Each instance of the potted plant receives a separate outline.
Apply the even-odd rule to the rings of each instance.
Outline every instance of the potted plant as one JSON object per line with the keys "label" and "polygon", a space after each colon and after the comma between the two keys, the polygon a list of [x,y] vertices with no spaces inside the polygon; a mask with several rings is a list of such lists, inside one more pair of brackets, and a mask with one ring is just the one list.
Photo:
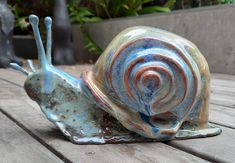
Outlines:
{"label": "potted plant", "polygon": [[[52,1],[42,0],[36,1],[30,0],[26,3],[21,0],[9,0],[8,2],[11,9],[15,16],[15,26],[14,31],[13,42],[15,49],[16,55],[17,55],[24,58],[29,58],[33,59],[37,57],[37,50],[34,38],[32,34],[32,30],[29,24],[28,19],[28,15],[33,13],[37,15],[42,18],[48,15],[52,15]],[[41,29],[45,28],[42,26]],[[42,25],[41,23],[39,24]]]}
{"label": "potted plant", "polygon": [[[130,26],[143,25],[153,26],[174,32],[187,38],[196,44],[207,59],[209,63],[210,67],[213,72],[219,72],[235,74],[235,66],[234,68],[235,59],[233,54],[235,54],[235,50],[233,45],[235,32],[235,20],[234,11],[235,5],[231,4],[235,2],[234,0],[156,0],[123,0],[119,1],[113,0],[90,0],[82,1],[79,5],[79,0],[68,0],[68,9],[70,13],[71,22],[73,23],[73,38],[75,50],[77,56],[78,62],[86,62],[93,63],[99,56],[114,36],[122,30]],[[28,54],[27,58],[36,53],[36,47],[32,36],[15,36],[15,42],[17,42],[18,47],[16,51],[18,53],[24,50],[31,50],[31,52],[22,52],[21,56]],[[24,15],[15,13],[17,21],[27,25],[27,19],[23,16],[27,16],[31,12],[35,13],[43,17],[50,14],[52,9],[44,4],[42,8],[39,7],[38,12],[34,9]],[[41,0],[37,3],[49,3],[45,0]],[[219,4],[226,4],[228,3],[231,5],[216,5]],[[202,6],[208,6],[209,5],[215,5],[208,7],[201,7]],[[189,9],[189,8],[199,7],[201,8]],[[37,2],[31,1],[32,4]],[[186,10],[178,10],[180,9],[188,9]],[[31,44],[27,43],[27,39]],[[22,45],[24,43],[27,45]]]}
{"label": "potted plant", "polygon": [[[201,8],[174,11],[163,13],[154,13],[145,15],[122,17],[107,19],[100,18],[100,16],[94,10],[84,11],[82,13],[87,13],[88,17],[87,23],[82,27],[86,29],[85,34],[89,36],[86,41],[85,46],[91,51],[95,51],[99,54],[119,32],[126,28],[131,26],[142,25],[152,26],[164,29],[178,34],[187,38],[196,44],[207,59],[212,72],[235,74],[235,66],[234,68],[235,58],[234,56],[235,52],[234,44],[235,40],[235,17],[234,12],[235,8],[235,4],[216,5],[207,7],[200,7],[209,4],[216,4],[231,3],[235,2],[234,0],[230,1],[202,1],[197,5]],[[196,7],[184,0],[179,8],[185,8]],[[79,26],[74,26],[74,36],[78,41],[80,36],[75,32],[78,31]],[[82,49],[83,45],[82,46],[79,41],[76,42],[78,49]],[[83,53],[84,56],[89,54]],[[174,2],[174,8],[176,8]],[[95,22],[91,21],[95,20]]]}
{"label": "potted plant", "polygon": [[73,33],[75,46],[75,50],[77,57],[79,61],[91,62],[95,61],[100,54],[101,54],[104,47],[100,47],[100,43],[93,42],[93,36],[91,36],[87,30],[87,23],[97,23],[116,18],[125,17],[138,16],[142,14],[145,14],[157,12],[170,12],[174,4],[174,0],[160,0],[156,1],[152,0],[124,0],[120,1],[114,0],[91,0],[83,1],[78,5],[77,0],[70,0],[68,7],[70,14],[71,21],[74,25],[73,26]]}

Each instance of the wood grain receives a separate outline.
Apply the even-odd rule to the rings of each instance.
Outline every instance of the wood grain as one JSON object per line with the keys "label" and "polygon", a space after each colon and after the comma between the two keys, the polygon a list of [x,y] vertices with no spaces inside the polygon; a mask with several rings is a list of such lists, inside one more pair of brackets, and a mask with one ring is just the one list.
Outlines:
{"label": "wood grain", "polygon": [[210,106],[209,115],[209,121],[220,125],[225,126],[230,128],[235,129],[235,109],[233,108],[226,107],[222,106],[216,105],[211,104]]}
{"label": "wood grain", "polygon": [[9,163],[20,162],[24,163],[39,162],[43,163],[46,162],[53,162],[58,163],[63,161],[61,160],[52,153],[46,148],[39,143],[23,130],[16,125],[15,123],[10,120],[0,112],[0,131],[1,129],[0,138],[0,154],[1,162],[5,162]]}
{"label": "wood grain", "polygon": [[200,139],[178,140],[175,140],[168,143],[168,144],[178,148],[189,152],[195,155],[200,156],[209,160],[213,162],[219,162],[234,163],[235,161],[235,154],[234,156],[235,148],[235,130],[223,127],[221,127],[223,131],[221,135],[213,137],[204,138]]}
{"label": "wood grain", "polygon": [[10,116],[18,122],[20,126],[22,126],[28,130],[28,132],[32,133],[37,140],[42,141],[51,147],[70,161],[75,162],[96,162],[100,163],[107,162],[160,162],[206,162],[205,160],[199,158],[185,152],[176,149],[170,146],[166,145],[162,143],[151,143],[129,144],[118,144],[96,145],[75,145],[68,141],[53,124],[48,121],[43,115],[37,105],[25,96],[25,99],[20,99],[0,100],[0,106],[6,114]]}

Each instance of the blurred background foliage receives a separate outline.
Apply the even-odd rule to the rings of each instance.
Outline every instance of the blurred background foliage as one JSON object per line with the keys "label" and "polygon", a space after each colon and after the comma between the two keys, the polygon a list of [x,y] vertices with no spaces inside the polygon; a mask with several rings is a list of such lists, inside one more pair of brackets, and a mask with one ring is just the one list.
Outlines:
{"label": "blurred background foliage", "polygon": [[94,41],[91,38],[86,30],[84,26],[84,24],[93,22],[97,22],[106,19],[110,19],[119,17],[136,16],[143,14],[145,14],[157,12],[169,12],[173,9],[174,5],[174,0],[122,0],[89,0],[81,1],[71,0],[69,1],[68,2],[68,10],[70,14],[70,19],[72,23],[76,24],[80,24],[84,37],[84,43],[86,48],[91,52],[98,55],[102,53],[102,49],[98,47]]}
{"label": "blurred background foliage", "polygon": [[46,16],[50,16],[52,15],[53,7],[53,1],[47,0],[27,0],[27,2],[22,0],[8,0],[9,7],[10,7],[12,11],[15,16],[15,26],[14,33],[17,34],[28,34],[32,31],[29,25],[28,19],[28,15],[32,14],[36,14],[37,15],[41,18],[43,18]]}
{"label": "blurred background foliage", "polygon": [[[67,0],[68,8],[70,19],[73,24],[81,24],[100,21],[104,19],[110,19],[120,17],[132,16],[136,16],[144,14],[148,14],[158,12],[169,12],[173,10],[185,9],[190,8],[213,5],[235,3],[235,0]],[[17,29],[16,33],[20,32],[27,33],[29,25],[27,19],[28,15],[33,13],[37,15],[42,18],[46,16],[52,16],[53,10],[53,1],[49,0],[27,0],[27,2],[22,0],[8,0],[9,5],[13,12],[15,16],[16,21],[15,26]]]}
{"label": "blurred background foliage", "polygon": [[70,0],[69,3],[68,8],[69,10],[72,23],[79,23],[94,22],[99,21],[103,19],[110,19],[120,17],[133,16],[137,16],[142,14],[146,14],[156,12],[168,12],[172,10],[174,4],[174,0],[167,0],[169,1],[163,0],[110,0],[90,0],[82,1],[79,6],[77,4],[75,0]]}
{"label": "blurred background foliage", "polygon": [[84,43],[86,48],[91,52],[99,55],[102,53],[102,49],[100,49],[94,41],[93,41],[84,27],[84,24],[89,23],[101,21],[105,19],[110,19],[114,18],[132,16],[136,16],[144,14],[149,14],[159,12],[169,12],[173,10],[185,9],[199,7],[204,6],[208,6],[222,4],[227,4],[234,3],[235,0],[81,0],[83,1],[77,0],[68,0],[68,10],[70,14],[71,23],[76,24],[80,24],[84,37]]}
{"label": "blurred background foliage", "polygon": [[[235,0],[67,0],[67,5],[70,18],[72,24],[80,24],[81,28],[83,32],[85,45],[87,49],[95,54],[100,54],[102,51],[91,38],[87,32],[84,25],[87,23],[97,22],[106,19],[110,19],[114,18],[132,16],[136,16],[144,14],[149,14],[159,12],[169,12],[173,10],[185,9],[206,6],[235,3]],[[32,13],[38,15],[40,18],[44,18],[46,16],[52,16],[53,10],[53,1],[49,0],[28,0],[27,2],[22,0],[8,0],[9,5],[11,9],[15,16],[15,25],[14,34],[29,34],[33,32],[28,22],[28,15]],[[44,29],[43,23],[40,23],[41,27],[39,28]]]}
{"label": "blurred background foliage", "polygon": [[71,21],[73,23],[78,23],[80,24],[99,21],[103,19],[110,19],[120,17],[132,16],[136,16],[144,14],[148,14],[158,12],[169,12],[173,10],[185,9],[199,7],[204,6],[208,6],[222,4],[226,4],[235,3],[235,0],[84,0],[80,2],[80,0],[68,0],[68,7],[70,15]]}

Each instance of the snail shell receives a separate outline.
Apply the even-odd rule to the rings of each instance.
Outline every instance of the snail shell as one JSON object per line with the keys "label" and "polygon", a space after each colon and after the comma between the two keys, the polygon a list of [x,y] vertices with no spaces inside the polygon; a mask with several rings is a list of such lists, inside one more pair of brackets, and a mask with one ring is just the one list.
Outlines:
{"label": "snail shell", "polygon": [[208,118],[209,85],[210,79],[208,64],[201,53],[193,43],[175,34],[156,28],[141,26],[129,28],[117,35],[102,54],[92,70],[83,74],[83,78],[89,91],[88,96],[92,96],[95,100],[97,104],[112,115],[118,120],[128,129],[150,138],[157,138],[162,139],[168,137],[173,137],[181,127],[183,123],[187,121],[198,125],[202,128],[206,126]]}

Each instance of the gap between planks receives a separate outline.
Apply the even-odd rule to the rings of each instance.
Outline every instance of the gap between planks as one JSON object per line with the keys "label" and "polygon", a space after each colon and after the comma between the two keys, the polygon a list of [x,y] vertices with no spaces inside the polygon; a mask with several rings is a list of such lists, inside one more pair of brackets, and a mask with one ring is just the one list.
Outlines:
{"label": "gap between planks", "polygon": [[33,133],[26,127],[21,123],[14,118],[2,109],[0,107],[0,112],[4,115],[9,119],[12,121],[18,126],[22,129],[33,138],[45,147],[59,158],[67,163],[72,163],[72,161],[67,158],[62,154],[55,149],[50,146],[50,145],[46,143],[39,137]]}
{"label": "gap between planks", "polygon": [[[73,150],[73,154],[74,153],[74,149],[78,149],[78,153],[76,160],[74,157],[72,161],[79,162],[77,161],[84,162],[81,160],[77,160],[81,158],[79,156],[81,153],[80,149],[81,150],[87,150],[86,148],[88,147],[88,151],[90,151],[93,147],[99,150],[104,150],[103,152],[99,152],[99,154],[106,155],[108,155],[105,153],[109,151],[114,152],[114,153],[111,158],[116,156],[115,154],[117,151],[116,146],[118,150],[125,151],[125,153],[127,153],[131,152],[128,150],[136,150],[137,147],[137,151],[142,150],[142,152],[139,152],[143,155],[147,155],[145,157],[146,159],[151,157],[151,155],[142,153],[144,151],[147,153],[152,153],[152,154],[156,151],[157,151],[157,152],[154,157],[152,156],[151,160],[146,162],[154,162],[153,158],[157,159],[156,158],[156,154],[160,153],[164,160],[166,159],[170,160],[171,163],[173,160],[173,156],[179,163],[178,159],[181,159],[180,163],[181,162],[189,162],[191,159],[195,161],[204,162],[203,159],[200,158],[187,153],[187,152],[182,151],[168,145],[163,145],[163,143],[148,143],[126,144],[117,144],[113,145],[109,144],[105,145],[74,145],[63,137],[61,133],[57,132],[54,134],[58,134],[56,138],[55,136],[54,142],[58,141],[58,135],[59,137],[60,135],[63,140],[62,145],[67,147],[62,150],[66,155],[69,154],[64,151],[64,149],[68,149],[70,146],[69,150]],[[54,143],[49,141],[42,136],[43,134],[39,133],[32,128],[32,126],[29,126],[26,121],[21,123],[26,128],[30,128],[37,137],[42,137],[42,141],[46,141],[45,143],[49,144],[53,146],[54,146]],[[14,100],[14,104],[10,104],[4,109],[11,110],[11,113],[15,112],[17,110],[21,110],[26,107],[31,110],[32,108],[31,106],[27,106],[26,103],[22,105],[22,108],[18,107],[14,111],[10,106],[18,105],[16,100],[15,102]],[[29,112],[28,114],[24,114],[18,112],[13,114],[14,118],[12,119],[18,119],[17,116],[22,118],[22,115],[29,117],[33,112]],[[42,122],[48,127],[46,129],[43,124],[42,127],[45,131],[46,130],[51,126],[48,121],[44,118],[40,120],[41,123],[44,119],[45,121],[46,122]],[[37,119],[37,121],[39,121],[38,117],[42,118],[41,114],[34,112],[34,113],[38,116],[36,117],[32,117],[32,119]],[[168,157],[172,157],[171,158],[167,158],[167,155],[163,156],[165,152],[169,152]],[[120,154],[122,155],[115,159],[117,159],[119,163],[120,162],[120,158],[124,153]],[[130,156],[129,155],[127,159],[131,159],[132,163],[133,162],[132,157]],[[40,130],[40,125],[38,125],[34,128],[39,128],[36,130]],[[144,144],[145,149],[141,149],[143,146],[140,144]],[[62,149],[57,146],[56,148],[61,151],[61,150]],[[158,150],[163,150],[162,154],[161,152],[156,150]],[[88,157],[90,156],[85,156],[86,159],[90,158]],[[92,152],[86,152],[87,154],[91,153],[92,155]],[[26,120],[29,120],[30,118],[26,118]],[[124,163],[126,158],[124,156]],[[32,125],[31,122],[27,122]],[[92,161],[93,163],[94,161],[94,157]],[[8,115],[12,117],[11,115],[7,114]],[[114,148],[114,151],[111,150]],[[177,152],[177,156],[175,155]],[[82,158],[84,161],[84,157]],[[162,160],[158,160],[158,161],[162,161]],[[144,161],[143,159],[141,162]]]}
{"label": "gap between planks", "polygon": [[26,162],[24,163],[33,162],[62,162],[64,161],[57,157],[54,153],[49,151],[46,147],[33,138],[25,131],[10,119],[9,118],[9,117],[4,114],[3,115],[0,108],[0,126],[1,130],[0,139],[0,151],[1,161],[6,162]]}

